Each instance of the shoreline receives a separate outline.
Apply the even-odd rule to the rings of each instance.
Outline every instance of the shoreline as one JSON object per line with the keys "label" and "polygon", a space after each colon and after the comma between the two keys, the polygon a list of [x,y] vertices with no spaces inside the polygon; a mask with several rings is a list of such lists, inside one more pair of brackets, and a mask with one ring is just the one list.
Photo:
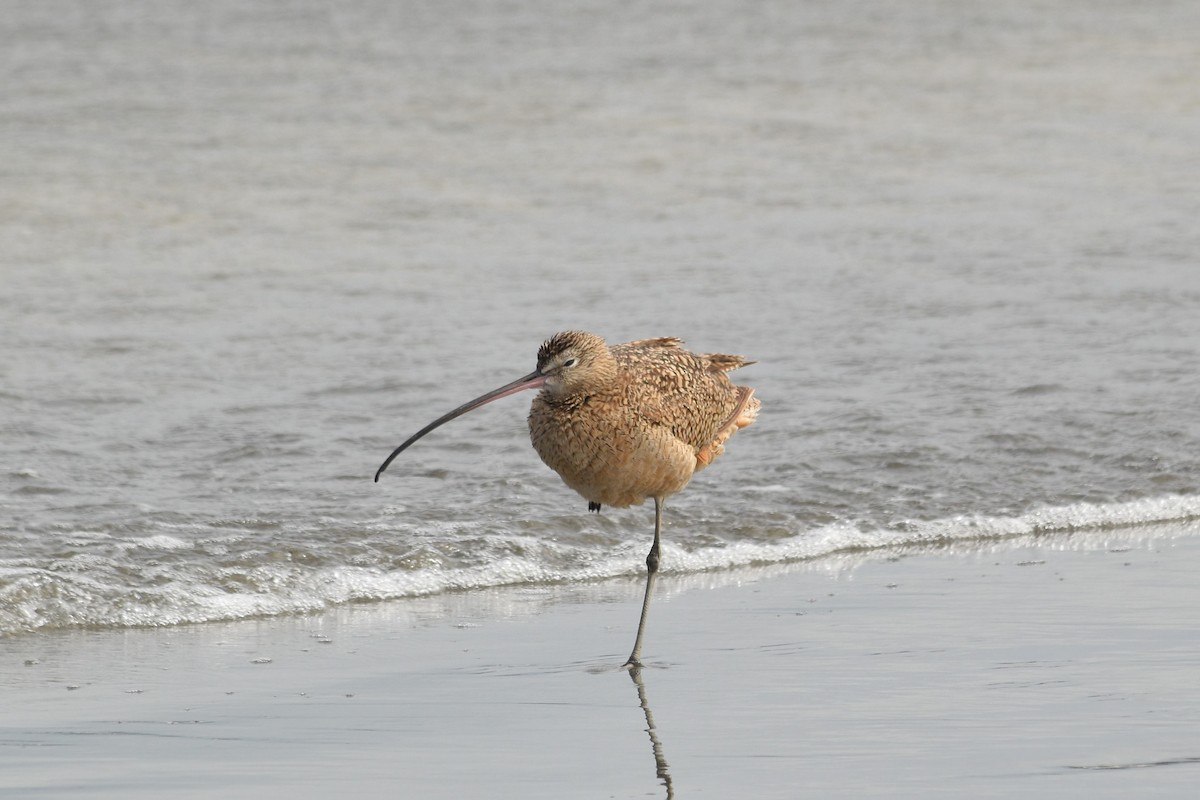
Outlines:
{"label": "shoreline", "polygon": [[1184,797],[1200,775],[1200,647],[1193,575],[1200,569],[1200,530],[1180,524],[838,556],[806,562],[659,578],[640,675],[620,670],[636,627],[642,580],[491,589],[332,609],[320,614],[162,628],[33,633],[4,640],[0,792],[18,797],[251,797],[268,788],[300,799],[349,790],[367,797],[628,797],[684,795],[780,797],[955,796],[1122,797]]}

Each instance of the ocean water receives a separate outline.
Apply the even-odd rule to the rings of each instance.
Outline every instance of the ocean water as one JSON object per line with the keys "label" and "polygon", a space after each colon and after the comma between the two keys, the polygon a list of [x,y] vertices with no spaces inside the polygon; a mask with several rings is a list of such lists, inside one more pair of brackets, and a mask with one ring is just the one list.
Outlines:
{"label": "ocean water", "polygon": [[389,450],[432,418],[533,368],[537,345],[556,330],[581,327],[615,341],[672,335],[700,351],[740,353],[758,362],[733,374],[764,402],[757,424],[734,435],[722,457],[667,503],[663,569],[685,573],[895,548],[1194,520],[1200,516],[1200,58],[1195,3],[880,2],[738,3],[543,2],[127,3],[79,1],[14,5],[0,21],[0,414],[0,635],[85,626],[152,626],[280,614],[507,584],[592,581],[641,573],[653,526],[652,506],[592,514],[533,454],[523,422],[531,395],[506,399],[439,429],[371,480]]}

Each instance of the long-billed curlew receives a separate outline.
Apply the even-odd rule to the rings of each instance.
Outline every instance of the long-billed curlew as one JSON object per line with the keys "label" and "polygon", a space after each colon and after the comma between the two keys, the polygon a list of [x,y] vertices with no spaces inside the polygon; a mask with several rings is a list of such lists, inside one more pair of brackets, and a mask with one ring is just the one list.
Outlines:
{"label": "long-billed curlew", "polygon": [[653,497],[655,504],[654,542],[647,556],[647,583],[636,639],[626,667],[639,667],[645,625],[659,563],[662,513],[666,497],[683,489],[694,474],[723,452],[726,439],[755,420],[760,404],[749,387],[733,385],[724,373],[751,363],[736,355],[692,353],[681,348],[679,339],[668,337],[634,341],[610,347],[601,337],[579,330],[557,333],[540,347],[536,368],[532,373],[468,402],[425,426],[393,451],[377,470],[375,481],[399,454],[426,434],[450,420],[494,400],[527,389],[542,389],[534,399],[528,421],[533,446],[543,461],[588,502],[589,510],[599,511],[603,504],[626,508]]}

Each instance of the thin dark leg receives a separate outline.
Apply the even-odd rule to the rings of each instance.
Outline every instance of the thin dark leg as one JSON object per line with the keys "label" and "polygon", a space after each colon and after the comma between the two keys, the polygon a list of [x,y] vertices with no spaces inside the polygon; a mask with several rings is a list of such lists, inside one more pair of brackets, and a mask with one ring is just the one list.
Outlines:
{"label": "thin dark leg", "polygon": [[644,633],[648,615],[648,611],[659,564],[660,552],[660,537],[662,517],[662,510],[666,499],[655,497],[655,527],[653,544],[646,559],[647,569],[647,578],[646,589],[636,639],[632,652],[624,667],[638,667],[642,665],[640,659]]}

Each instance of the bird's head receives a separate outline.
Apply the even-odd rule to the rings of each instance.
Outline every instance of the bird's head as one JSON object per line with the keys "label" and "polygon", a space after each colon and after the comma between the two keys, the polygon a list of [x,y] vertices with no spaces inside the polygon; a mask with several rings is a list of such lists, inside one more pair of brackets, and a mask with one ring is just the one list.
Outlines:
{"label": "bird's head", "polygon": [[543,343],[538,353],[537,372],[545,377],[544,388],[556,395],[569,395],[587,392],[590,388],[609,378],[615,363],[607,345],[601,337],[586,332],[573,330],[558,333]]}
{"label": "bird's head", "polygon": [[493,401],[527,389],[543,389],[559,396],[585,394],[601,386],[616,374],[616,361],[602,338],[589,333],[578,331],[567,331],[554,335],[543,344],[538,353],[538,365],[535,371],[473,400],[459,407],[428,424],[395,449],[377,470],[375,477],[376,481],[394,459],[420,438],[449,421]]}

